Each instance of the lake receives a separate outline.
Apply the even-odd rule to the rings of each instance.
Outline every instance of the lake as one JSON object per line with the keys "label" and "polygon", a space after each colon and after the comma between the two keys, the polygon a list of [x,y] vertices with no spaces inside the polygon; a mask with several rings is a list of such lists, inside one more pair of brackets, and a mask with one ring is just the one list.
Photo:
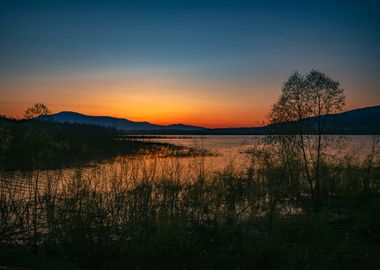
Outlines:
{"label": "lake", "polygon": [[[119,157],[109,161],[90,165],[85,168],[80,169],[81,177],[87,178],[108,179],[114,178],[115,174],[129,173],[128,179],[133,178],[135,174],[149,179],[173,172],[181,174],[180,178],[185,179],[189,179],[201,169],[208,173],[211,173],[226,168],[230,166],[236,170],[244,170],[250,163],[250,158],[246,151],[259,144],[263,136],[241,135],[218,135],[196,136],[184,135],[178,136],[169,135],[156,137],[143,136],[138,140],[167,143],[188,147],[207,150],[212,155],[188,157],[164,157],[166,158],[152,156],[146,157]],[[345,147],[330,145],[330,151],[341,157],[347,154],[352,156],[360,162],[367,156],[371,148],[372,136],[345,136]],[[0,177],[2,187],[7,186],[11,183],[25,189],[30,180],[36,176],[30,172],[21,172],[20,171],[3,173]],[[66,180],[73,178],[78,172],[78,168],[67,168],[59,170],[44,170],[40,172],[41,184],[47,180],[56,181],[55,179]]]}
{"label": "lake", "polygon": [[[258,145],[263,136],[247,135],[218,135],[196,136],[191,135],[177,136],[168,135],[166,136],[161,136],[158,138],[149,138],[143,139],[148,141],[168,143],[182,146],[208,150],[214,155],[204,157],[206,163],[208,167],[218,169],[230,165],[231,163],[236,166],[244,166],[245,162],[249,162],[249,156],[247,152],[249,149]],[[366,157],[371,149],[372,143],[372,136],[363,135],[356,136],[343,136],[345,147],[338,146],[333,144],[329,146],[330,151],[341,156],[346,154],[351,155],[360,160]]]}

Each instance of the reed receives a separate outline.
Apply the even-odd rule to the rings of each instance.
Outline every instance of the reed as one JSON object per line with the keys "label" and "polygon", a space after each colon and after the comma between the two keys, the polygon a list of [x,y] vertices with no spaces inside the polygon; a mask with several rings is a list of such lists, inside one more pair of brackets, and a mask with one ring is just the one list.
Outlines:
{"label": "reed", "polygon": [[[380,231],[380,215],[378,209],[380,205],[380,164],[377,156],[378,140],[374,138],[374,146],[366,159],[360,162],[350,155],[338,160],[325,159],[320,162],[320,172],[321,212],[315,213],[301,161],[294,155],[279,156],[270,145],[256,145],[250,152],[250,162],[242,169],[230,165],[220,171],[208,171],[201,156],[193,158],[193,163],[184,166],[176,157],[163,162],[161,158],[125,158],[104,169],[102,165],[91,167],[78,167],[69,172],[61,170],[36,170],[25,175],[23,184],[10,181],[4,173],[0,194],[0,230],[1,240],[0,264],[26,266],[32,264],[38,268],[49,269],[52,264],[68,268],[103,269],[142,268],[201,268],[208,269],[212,268],[307,269],[333,269],[337,267],[355,269],[373,269],[379,262],[378,250]],[[24,252],[28,254],[17,262],[13,259]]]}

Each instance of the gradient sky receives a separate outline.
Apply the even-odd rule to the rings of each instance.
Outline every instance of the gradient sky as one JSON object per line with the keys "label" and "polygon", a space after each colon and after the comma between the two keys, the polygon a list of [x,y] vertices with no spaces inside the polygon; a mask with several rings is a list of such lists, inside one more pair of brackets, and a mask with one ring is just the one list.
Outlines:
{"label": "gradient sky", "polygon": [[0,0],[0,113],[20,118],[25,108],[37,101],[47,104],[53,112],[68,110],[95,115],[106,115],[122,117],[137,121],[148,121],[159,124],[184,123],[211,127],[254,126],[263,122],[272,105],[280,94],[282,84],[294,70],[304,73],[315,67],[340,81],[347,94],[347,109],[380,104],[380,1],[200,1],[91,1],[71,0],[30,1]]}

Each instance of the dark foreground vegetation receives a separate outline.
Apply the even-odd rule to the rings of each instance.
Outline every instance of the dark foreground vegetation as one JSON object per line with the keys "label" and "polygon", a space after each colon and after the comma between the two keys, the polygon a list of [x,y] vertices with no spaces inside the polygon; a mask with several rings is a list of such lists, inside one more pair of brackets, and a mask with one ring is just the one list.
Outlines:
{"label": "dark foreground vegetation", "polygon": [[[249,157],[243,169],[236,169],[231,165],[220,171],[206,171],[203,156],[196,157],[192,165],[185,166],[171,158],[168,166],[158,166],[153,155],[148,159],[131,158],[121,159],[115,164],[106,166],[101,164],[90,168],[79,165],[70,170],[43,170],[41,166],[33,166],[33,170],[24,174],[21,180],[16,182],[6,173],[2,173],[0,196],[0,266],[29,269],[380,269],[380,165],[379,152],[380,138],[374,136],[366,157],[360,158],[353,153],[339,154],[337,150],[345,149],[342,137],[324,133],[328,119],[321,116],[341,111],[344,105],[344,96],[339,84],[316,70],[304,76],[295,72],[284,85],[282,94],[270,113],[270,122],[284,131],[278,134],[267,136],[248,152]],[[49,140],[43,140],[30,149],[34,164],[45,164],[43,152]],[[305,119],[315,117],[314,136],[305,135]],[[3,129],[0,154],[8,151],[11,138]],[[66,135],[67,140],[80,141],[77,132]],[[281,123],[295,122],[289,135],[289,126]]]}
{"label": "dark foreground vegetation", "polygon": [[4,117],[0,119],[0,134],[3,145],[2,153],[0,153],[1,164],[4,170],[29,170],[47,168],[61,168],[88,164],[94,162],[98,162],[110,159],[119,156],[146,155],[152,153],[160,153],[163,155],[190,155],[195,154],[194,150],[163,143],[154,143],[135,139],[124,136],[123,133],[112,128],[106,128],[97,126],[65,123],[58,123],[24,119],[20,120],[11,119]]}
{"label": "dark foreground vegetation", "polygon": [[84,169],[76,169],[68,179],[58,172],[35,171],[26,176],[27,181],[23,189],[9,182],[3,182],[0,196],[1,226],[1,236],[0,261],[2,265],[25,267],[32,269],[255,269],[377,269],[380,264],[380,180],[380,167],[368,159],[359,166],[349,158],[329,164],[324,163],[321,170],[320,207],[316,210],[304,173],[297,161],[283,163],[275,158],[265,149],[253,149],[251,166],[242,171],[236,171],[231,167],[217,173],[209,173],[203,170],[201,159],[190,173],[178,164],[158,174],[144,163],[126,161],[106,173],[98,167],[89,173]]}

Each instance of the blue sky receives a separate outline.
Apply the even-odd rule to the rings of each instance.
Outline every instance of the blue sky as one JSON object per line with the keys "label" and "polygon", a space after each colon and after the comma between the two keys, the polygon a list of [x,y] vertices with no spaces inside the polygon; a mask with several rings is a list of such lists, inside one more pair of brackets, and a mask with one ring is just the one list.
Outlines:
{"label": "blue sky", "polygon": [[[266,113],[279,95],[283,81],[294,71],[306,72],[313,68],[319,69],[341,82],[346,91],[348,108],[379,104],[380,36],[380,4],[376,1],[80,1],[13,1],[1,0],[0,5],[0,107],[4,107],[7,114],[20,115],[22,107],[36,99],[44,99],[54,110],[71,109],[100,114],[110,114],[137,119],[144,117],[157,122],[171,122],[170,114],[178,115],[173,120],[213,126],[234,125],[251,125],[263,120]],[[141,97],[146,96],[147,101],[166,89],[171,103],[193,101],[194,110],[163,112],[162,108],[151,112],[155,117],[135,111],[140,107],[147,108],[143,98],[135,99],[131,93],[136,90]],[[100,103],[103,97],[117,96],[118,102],[133,103],[134,112],[124,109],[113,109]],[[97,104],[94,100],[77,102],[78,98],[84,99],[95,94],[101,98]],[[216,99],[208,107],[204,99]],[[93,85],[100,81],[104,91]],[[243,121],[232,122],[234,118],[247,118]],[[225,117],[218,111],[220,106],[225,112]],[[136,82],[133,88],[128,86],[131,81]],[[81,93],[73,97],[72,90]]]}

